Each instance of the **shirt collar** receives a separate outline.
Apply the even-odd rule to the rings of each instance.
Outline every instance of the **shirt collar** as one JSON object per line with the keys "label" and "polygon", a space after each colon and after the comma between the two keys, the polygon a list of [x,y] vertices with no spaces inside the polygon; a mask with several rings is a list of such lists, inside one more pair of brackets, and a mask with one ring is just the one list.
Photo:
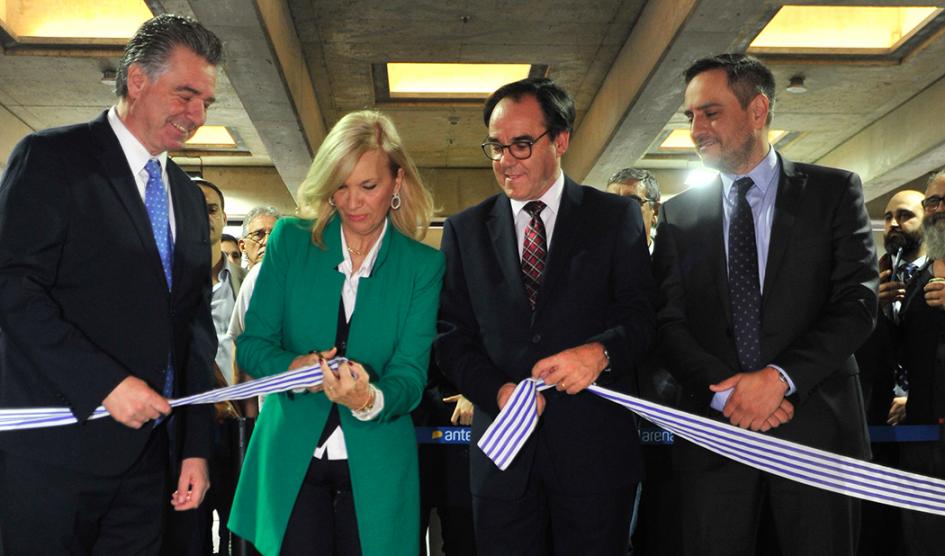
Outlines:
{"label": "shirt collar", "polygon": [[736,174],[720,173],[720,177],[722,182],[724,195],[729,198],[732,186],[736,180],[742,177],[747,177],[751,178],[755,185],[760,191],[763,196],[774,182],[774,178],[778,175],[778,158],[775,149],[769,145],[769,150],[765,157],[751,170],[745,175]]}
{"label": "shirt collar", "polygon": [[107,119],[120,144],[122,150],[127,160],[132,171],[136,174],[142,171],[149,160],[153,158],[158,160],[162,168],[162,172],[166,170],[167,151],[163,152],[156,156],[152,156],[137,138],[131,132],[118,116],[116,107],[112,106],[108,112]]}
{"label": "shirt collar", "polygon": [[527,203],[533,200],[541,200],[546,206],[546,207],[556,214],[559,208],[564,186],[564,173],[559,168],[559,175],[553,183],[543,195],[537,199],[531,199],[523,201],[510,199],[510,201],[513,217],[517,217]]}
{"label": "shirt collar", "polygon": [[[389,219],[385,218],[382,231],[360,266],[356,275],[360,277],[369,277],[371,273],[382,243],[386,234]],[[342,262],[338,265],[337,269],[346,275],[350,275],[353,265],[351,257],[343,231],[339,225],[339,232],[341,235],[341,247],[344,258]]]}

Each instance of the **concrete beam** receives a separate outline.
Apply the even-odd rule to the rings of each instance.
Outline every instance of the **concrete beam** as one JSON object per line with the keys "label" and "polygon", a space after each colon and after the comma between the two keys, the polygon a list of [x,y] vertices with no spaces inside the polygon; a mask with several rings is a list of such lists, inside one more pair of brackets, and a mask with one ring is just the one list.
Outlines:
{"label": "concrete beam", "polygon": [[930,125],[930,121],[937,121],[945,104],[945,77],[937,81],[894,110],[877,120],[818,160],[818,164],[847,169],[858,173],[863,182],[865,200],[877,198],[922,176],[945,166],[945,125]]}
{"label": "concrete beam", "polygon": [[294,199],[299,185],[308,172],[314,151],[325,137],[325,127],[314,90],[285,0],[184,0],[197,19],[218,35],[224,43],[226,73],[286,187]]}
{"label": "concrete beam", "polygon": [[[778,8],[770,3],[753,0],[651,0],[646,6],[572,139],[572,144],[563,162],[564,169],[572,178],[597,187],[605,187],[607,178],[618,169],[633,165],[644,155],[682,103],[684,88],[682,75],[686,67],[698,58],[728,51],[743,51],[770,14]],[[757,27],[744,24],[753,21],[759,22]]]}

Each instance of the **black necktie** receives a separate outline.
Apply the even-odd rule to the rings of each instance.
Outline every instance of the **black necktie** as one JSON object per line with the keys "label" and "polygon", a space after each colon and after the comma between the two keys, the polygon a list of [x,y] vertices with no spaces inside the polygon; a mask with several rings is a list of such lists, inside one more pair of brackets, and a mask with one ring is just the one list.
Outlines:
{"label": "black necktie", "polygon": [[753,371],[761,368],[760,332],[761,316],[761,301],[757,251],[753,215],[745,194],[754,184],[750,178],[745,177],[735,181],[734,186],[737,192],[735,207],[730,220],[728,245],[728,277],[735,342],[742,371]]}
{"label": "black necktie", "polygon": [[524,210],[530,214],[531,218],[524,232],[523,247],[521,265],[525,289],[532,309],[534,310],[538,294],[543,278],[543,274],[547,252],[545,227],[540,215],[546,205],[540,201],[531,201],[525,205]]}

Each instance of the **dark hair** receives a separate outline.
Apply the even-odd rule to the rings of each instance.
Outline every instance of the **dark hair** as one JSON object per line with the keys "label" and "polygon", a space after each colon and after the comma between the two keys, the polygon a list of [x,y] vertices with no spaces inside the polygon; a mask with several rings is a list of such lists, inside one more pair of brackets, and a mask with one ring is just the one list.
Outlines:
{"label": "dark hair", "polygon": [[645,169],[633,168],[624,168],[614,173],[609,179],[607,185],[616,184],[625,184],[629,182],[638,182],[644,185],[646,199],[657,202],[660,201],[661,194],[658,182],[653,174],[649,171]]}
{"label": "dark hair", "polygon": [[685,82],[687,86],[694,77],[704,72],[717,69],[725,70],[728,84],[743,108],[747,108],[748,104],[759,94],[765,95],[769,101],[769,109],[766,124],[770,125],[775,103],[775,80],[771,71],[758,59],[750,55],[735,53],[727,53],[698,60],[685,71]]}
{"label": "dark hair", "polygon": [[237,238],[229,234],[225,233],[221,235],[221,240],[220,238],[221,243],[227,241],[229,241],[237,244],[237,246],[239,242]]}
{"label": "dark hair", "polygon": [[127,79],[128,68],[133,64],[139,64],[149,78],[153,80],[166,70],[169,56],[176,47],[182,46],[202,57],[211,65],[216,66],[220,64],[222,57],[222,48],[220,40],[210,31],[191,18],[170,14],[161,14],[147,21],[138,29],[126,46],[117,70],[115,90],[117,96],[123,98],[128,94]]}
{"label": "dark hair", "polygon": [[485,103],[483,117],[484,123],[488,127],[493,110],[500,101],[507,97],[517,102],[527,95],[535,98],[541,107],[550,138],[555,138],[559,133],[572,130],[575,118],[575,107],[573,98],[562,88],[549,79],[545,78],[527,78],[522,80],[507,84],[501,87],[490,96]]}
{"label": "dark hair", "polygon": [[223,194],[220,188],[211,182],[205,179],[201,178],[192,178],[192,180],[195,185],[204,186],[210,188],[215,191],[218,195],[220,200],[220,206],[221,210],[225,210],[225,199]]}

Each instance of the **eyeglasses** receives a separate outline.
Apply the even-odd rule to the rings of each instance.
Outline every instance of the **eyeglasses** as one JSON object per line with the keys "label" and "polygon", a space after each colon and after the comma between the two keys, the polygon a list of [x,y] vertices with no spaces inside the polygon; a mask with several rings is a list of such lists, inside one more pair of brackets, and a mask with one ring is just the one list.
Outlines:
{"label": "eyeglasses", "polygon": [[938,208],[941,203],[945,200],[942,196],[936,196],[938,195],[925,198],[922,202],[922,206],[927,210],[933,210]]}
{"label": "eyeglasses", "polygon": [[248,233],[243,239],[249,239],[253,241],[258,244],[261,244],[264,240],[268,238],[271,233],[271,230],[260,229]]}
{"label": "eyeglasses", "polygon": [[515,158],[521,160],[528,159],[532,153],[532,146],[538,142],[543,137],[549,133],[550,128],[533,140],[529,139],[525,139],[514,141],[509,144],[505,144],[495,141],[487,141],[481,144],[482,150],[486,157],[493,161],[497,161],[501,159],[504,150],[508,149],[510,154]]}

